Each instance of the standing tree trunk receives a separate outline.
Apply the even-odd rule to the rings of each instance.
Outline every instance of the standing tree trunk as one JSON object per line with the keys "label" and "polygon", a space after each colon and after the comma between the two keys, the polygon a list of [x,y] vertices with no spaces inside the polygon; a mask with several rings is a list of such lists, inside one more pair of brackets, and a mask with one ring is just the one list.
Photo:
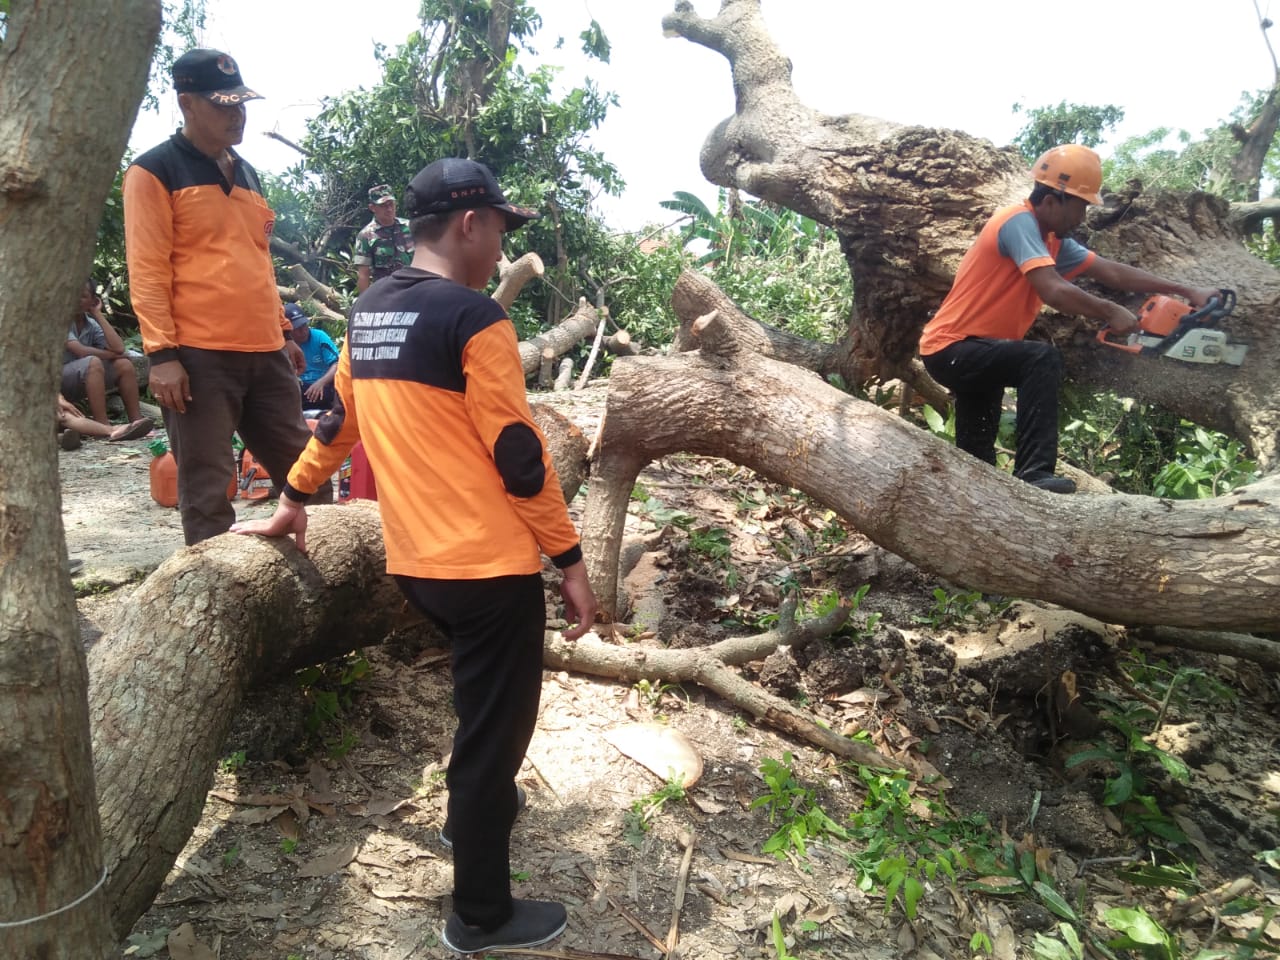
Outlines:
{"label": "standing tree trunk", "polygon": [[0,957],[52,959],[114,956],[104,899],[97,891],[103,865],[86,702],[87,676],[66,562],[52,428],[64,328],[56,318],[71,316],[88,268],[101,209],[144,89],[150,53],[161,25],[159,0],[117,0],[113,3],[48,0],[12,5],[0,52],[0,301],[0,497],[0,923],[19,925],[0,926]]}
{"label": "standing tree trunk", "polygon": [[[840,373],[852,384],[874,376],[912,379],[911,366],[921,328],[948,291],[958,265],[981,224],[999,207],[1027,197],[1032,180],[1017,151],[954,131],[905,126],[865,116],[826,117],[800,102],[791,84],[791,63],[770,38],[757,0],[722,0],[717,17],[702,18],[685,2],[664,18],[663,29],[719,52],[730,62],[737,111],[711,131],[701,151],[701,169],[713,183],[746,191],[832,226],[840,235],[854,281],[855,303]],[[1274,372],[1280,364],[1280,328],[1274,319],[1280,286],[1275,270],[1246,253],[1226,202],[1196,196],[1108,198],[1106,207],[1091,214],[1089,243],[1104,254],[1196,286],[1232,285],[1241,297],[1228,329],[1252,346],[1244,366],[1195,369],[1175,361],[1132,358],[1098,345],[1084,321],[1045,314],[1031,335],[1051,338],[1061,349],[1074,378],[1090,386],[1106,386],[1123,379],[1126,396],[1156,402],[1192,420],[1242,437],[1267,469],[1280,462],[1276,431],[1280,424],[1280,393],[1274,389]]]}

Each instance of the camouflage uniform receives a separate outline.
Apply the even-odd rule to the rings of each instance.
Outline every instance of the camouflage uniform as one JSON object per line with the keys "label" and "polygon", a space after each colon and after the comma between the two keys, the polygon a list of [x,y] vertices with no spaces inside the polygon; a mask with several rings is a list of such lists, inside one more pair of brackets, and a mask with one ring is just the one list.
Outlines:
{"label": "camouflage uniform", "polygon": [[390,274],[400,267],[410,263],[414,245],[407,220],[397,218],[394,224],[384,227],[373,219],[358,233],[354,244],[353,261],[354,266],[370,266],[371,281],[375,281]]}

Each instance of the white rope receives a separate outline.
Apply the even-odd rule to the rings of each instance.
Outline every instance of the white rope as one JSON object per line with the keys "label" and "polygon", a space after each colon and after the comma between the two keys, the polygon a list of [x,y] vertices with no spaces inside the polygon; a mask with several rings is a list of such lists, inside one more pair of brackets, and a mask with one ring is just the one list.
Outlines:
{"label": "white rope", "polygon": [[107,878],[107,869],[104,865],[101,877],[91,889],[81,896],[67,905],[41,915],[17,921],[0,921],[0,929],[7,928],[13,928],[37,923],[71,910],[90,899],[104,884]]}

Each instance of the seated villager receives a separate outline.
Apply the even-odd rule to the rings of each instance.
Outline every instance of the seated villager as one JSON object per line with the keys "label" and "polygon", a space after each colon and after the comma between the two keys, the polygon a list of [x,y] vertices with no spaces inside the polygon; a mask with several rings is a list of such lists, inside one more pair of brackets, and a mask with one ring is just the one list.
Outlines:
{"label": "seated villager", "polygon": [[115,442],[140,439],[152,431],[152,421],[145,418],[116,426],[101,423],[83,415],[81,410],[59,393],[56,416],[60,447],[65,450],[74,450],[80,447],[82,437],[93,437]]}
{"label": "seated villager", "polygon": [[304,409],[329,409],[334,401],[335,393],[333,383],[337,369],[339,352],[332,339],[321,329],[311,327],[308,316],[296,303],[285,304],[284,311],[292,326],[292,337],[301,349],[307,365],[299,375]]}
{"label": "seated villager", "polygon": [[135,368],[127,357],[123,340],[103,315],[102,303],[91,280],[87,280],[82,288],[78,309],[72,316],[65,344],[61,382],[61,395],[71,401],[86,401],[93,421],[112,431],[107,412],[106,395],[109,389],[116,389],[124,405],[130,429],[140,429],[145,424],[144,434],[151,429],[152,421],[142,416],[139,406],[139,388]]}

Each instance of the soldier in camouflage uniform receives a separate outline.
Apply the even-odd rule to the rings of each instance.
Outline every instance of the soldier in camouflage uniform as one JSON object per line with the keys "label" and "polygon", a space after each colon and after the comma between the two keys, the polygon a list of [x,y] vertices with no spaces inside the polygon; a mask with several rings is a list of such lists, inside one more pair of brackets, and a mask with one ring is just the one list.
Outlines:
{"label": "soldier in camouflage uniform", "polygon": [[414,245],[407,220],[396,218],[396,202],[389,186],[383,183],[368,189],[369,207],[374,217],[357,235],[354,246],[353,262],[357,267],[357,291],[363,293],[372,282],[390,274],[411,261]]}

